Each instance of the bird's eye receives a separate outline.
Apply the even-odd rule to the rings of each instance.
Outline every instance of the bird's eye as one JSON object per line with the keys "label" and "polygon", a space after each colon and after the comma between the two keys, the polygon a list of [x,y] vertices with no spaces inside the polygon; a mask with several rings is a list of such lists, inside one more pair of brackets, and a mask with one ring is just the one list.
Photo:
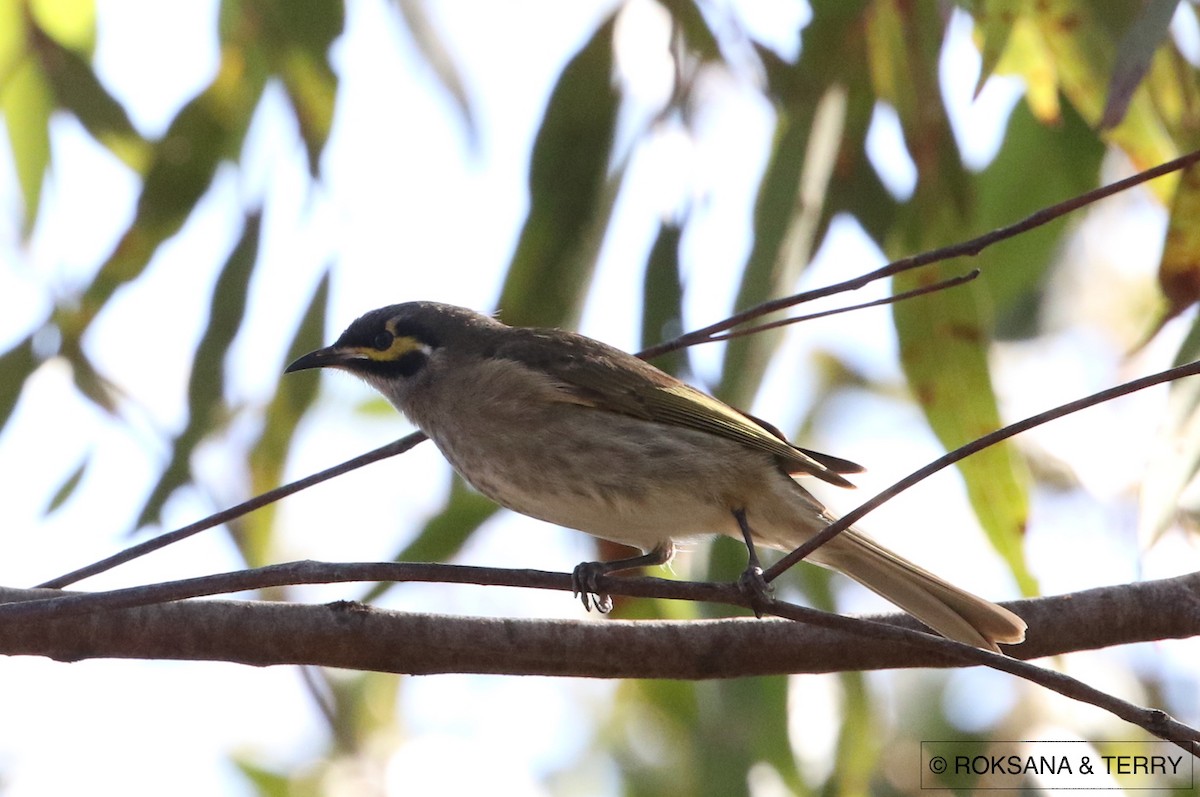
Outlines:
{"label": "bird's eye", "polygon": [[377,334],[373,341],[373,346],[380,351],[385,351],[392,345],[395,336],[390,332],[386,331],[382,331]]}

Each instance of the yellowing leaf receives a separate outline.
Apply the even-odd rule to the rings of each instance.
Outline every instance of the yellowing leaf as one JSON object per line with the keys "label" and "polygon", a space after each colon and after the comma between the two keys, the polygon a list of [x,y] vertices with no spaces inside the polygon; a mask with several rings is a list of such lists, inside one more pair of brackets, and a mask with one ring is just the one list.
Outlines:
{"label": "yellowing leaf", "polygon": [[1173,201],[1166,239],[1158,273],[1159,284],[1168,304],[1166,318],[1172,318],[1190,307],[1200,299],[1200,167],[1194,164],[1183,172]]}
{"label": "yellowing leaf", "polygon": [[49,120],[54,107],[53,92],[35,61],[24,57],[13,69],[0,89],[0,111],[3,115],[24,203],[24,216],[23,231],[26,235],[32,230],[38,213],[45,174],[50,161]]}
{"label": "yellowing leaf", "polygon": [[29,5],[30,12],[41,28],[61,45],[82,54],[89,54],[94,47],[96,31],[96,10],[94,0],[30,0]]}
{"label": "yellowing leaf", "polygon": [[1025,14],[1016,20],[1005,52],[996,68],[997,74],[1012,74],[1021,76],[1026,83],[1025,101],[1035,117],[1044,124],[1057,124],[1061,118],[1058,74],[1054,59],[1033,19]]}
{"label": "yellowing leaf", "polygon": [[[1108,27],[1101,25],[1097,18],[1100,8],[1080,0],[1044,0],[1035,6],[1038,26],[1056,61],[1061,89],[1086,121],[1094,127],[1100,125],[1108,92],[1108,76],[1114,68],[1116,46]],[[1134,94],[1123,119],[1106,134],[1106,138],[1123,149],[1137,169],[1145,169],[1176,157],[1178,150],[1157,114],[1147,92],[1140,87]],[[1164,202],[1174,194],[1175,177],[1167,177],[1150,183],[1150,187]]]}
{"label": "yellowing leaf", "polygon": [[[935,433],[947,449],[953,449],[1001,427],[987,362],[988,331],[982,321],[976,285],[969,285],[896,304],[892,310],[901,345],[901,360],[911,388]],[[1007,561],[1024,595],[1037,594],[1036,582],[1026,566],[1022,545],[1028,510],[1028,475],[1026,466],[1010,443],[1006,442],[987,449],[958,463],[975,513],[994,547]],[[952,271],[942,264],[899,275],[893,280],[896,293],[951,276]]]}
{"label": "yellowing leaf", "polygon": [[975,89],[975,96],[979,94],[986,82],[995,71],[1008,45],[1009,39],[1020,14],[1020,0],[981,0],[972,6],[971,12],[976,25],[976,40],[978,44],[982,61],[980,73]]}

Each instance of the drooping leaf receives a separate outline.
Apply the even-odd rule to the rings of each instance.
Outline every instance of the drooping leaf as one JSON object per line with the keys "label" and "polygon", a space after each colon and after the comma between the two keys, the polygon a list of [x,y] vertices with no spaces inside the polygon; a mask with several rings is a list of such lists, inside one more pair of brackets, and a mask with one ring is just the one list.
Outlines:
{"label": "drooping leaf", "polygon": [[702,61],[723,61],[719,43],[698,3],[694,0],[663,0],[662,4],[668,11],[681,32],[688,51],[698,56]]}
{"label": "drooping leaf", "polygon": [[1200,127],[1200,80],[1196,79],[1195,69],[1180,51],[1173,38],[1168,38],[1155,52],[1147,74],[1142,83],[1155,108],[1174,139],[1185,150],[1195,144]]}
{"label": "drooping leaf", "polygon": [[173,442],[171,455],[167,466],[149,495],[137,521],[138,527],[157,520],[166,501],[177,488],[187,483],[191,479],[190,457],[201,440],[224,422],[224,357],[243,321],[249,282],[257,256],[261,226],[261,211],[255,211],[246,215],[241,236],[219,273],[210,302],[209,318],[195,353],[188,388],[188,420],[184,429]]}
{"label": "drooping leaf", "polygon": [[[953,449],[1000,427],[1001,423],[988,368],[991,325],[986,301],[977,283],[893,305],[893,317],[899,338],[901,362],[913,394],[936,435],[947,449]],[[898,5],[896,17],[880,19],[881,25],[899,25],[904,34],[881,37],[885,44],[903,41],[904,56],[891,56],[892,61],[909,72],[897,76],[897,81],[912,88],[922,102],[911,107],[902,101],[897,106],[906,141],[918,172],[917,185],[887,249],[894,255],[899,244],[907,253],[935,248],[969,237],[976,200],[941,102],[928,100],[938,97],[937,76],[942,33],[933,5]],[[1036,594],[1036,585],[1026,565],[1021,543],[1028,514],[1028,472],[1014,448],[1002,443],[959,463],[973,509],[993,546],[1006,560],[1025,594]],[[892,286],[897,293],[933,284],[966,270],[954,263],[939,263],[895,276]]]}
{"label": "drooping leaf", "polygon": [[54,38],[57,43],[82,55],[90,56],[95,45],[96,31],[96,9],[94,0],[30,0],[28,7],[30,17],[42,31]]}
{"label": "drooping leaf", "polygon": [[231,757],[231,762],[245,779],[250,787],[258,797],[291,797],[296,793],[294,787],[295,775],[288,773],[283,773],[272,770],[255,763],[248,754],[234,753]]}
{"label": "drooping leaf", "polygon": [[554,88],[533,146],[529,177],[530,205],[504,285],[500,301],[504,322],[522,326],[575,326],[616,195],[615,184],[607,176],[617,120],[618,96],[613,79],[613,17],[608,18],[565,67]]}
{"label": "drooping leaf", "polygon": [[[98,407],[111,415],[118,415],[117,401],[120,392],[115,385],[96,369],[87,355],[78,337],[64,335],[58,354],[70,364],[73,382],[78,390]],[[60,310],[55,313],[56,322],[63,317],[64,313]],[[58,326],[62,328],[61,322]]]}
{"label": "drooping leaf", "polygon": [[442,88],[450,98],[461,118],[469,140],[473,142],[478,138],[477,126],[466,89],[458,67],[428,13],[427,4],[418,0],[396,0],[396,5],[417,48],[439,81]]}
{"label": "drooping leaf", "polygon": [[788,705],[787,697],[788,681],[782,675],[703,682],[697,688],[701,710],[701,724],[694,732],[699,732],[696,784],[695,794],[707,797],[747,794],[746,774],[759,762],[767,762],[788,782],[797,783],[796,760],[788,743],[787,723]]}
{"label": "drooping leaf", "polygon": [[[18,55],[16,62],[7,66],[0,88],[0,112],[3,116],[24,205],[22,234],[27,236],[33,228],[38,214],[44,180],[50,161],[49,121],[54,108],[53,91],[35,60],[27,55]],[[0,26],[6,23],[0,11]]]}
{"label": "drooping leaf", "polygon": [[873,708],[874,704],[867,680],[862,672],[845,672],[838,675],[838,680],[841,691],[842,720],[837,731],[837,743],[830,792],[845,794],[869,794],[873,774],[879,767],[882,750],[878,738]]}
{"label": "drooping leaf", "polygon": [[[1018,104],[1010,116],[1001,148],[992,162],[974,178],[974,194],[978,199],[971,232],[963,233],[967,236],[1013,223],[1039,209],[1095,187],[1105,147],[1069,105],[1057,126],[1046,126],[1036,119],[1027,104]],[[1064,237],[1078,219],[1066,217],[984,250],[970,262],[981,270],[998,337],[1013,339],[1036,334],[1045,276],[1054,263]]]}
{"label": "drooping leaf", "polygon": [[427,522],[418,536],[396,557],[396,561],[445,561],[455,554],[470,535],[500,508],[494,503],[474,490],[455,474],[446,508]]}
{"label": "drooping leaf", "polygon": [[264,78],[261,73],[251,69],[242,54],[227,47],[217,75],[205,91],[186,105],[173,120],[162,140],[155,143],[134,219],[85,291],[74,319],[64,319],[64,337],[80,336],[118,288],[141,275],[158,246],[182,227],[199,200],[209,188],[217,167],[222,160],[237,156],[254,107],[261,93]]}
{"label": "drooping leaf", "polygon": [[331,130],[338,82],[329,60],[330,47],[344,29],[344,4],[339,0],[260,0],[245,6],[246,12],[261,14],[261,41],[267,52],[270,63],[270,71],[281,78],[294,113],[306,148],[310,174],[319,175],[319,160]]}
{"label": "drooping leaf", "polygon": [[[1053,54],[1060,88],[1089,125],[1098,125],[1103,115],[1108,88],[1107,77],[1112,74],[1116,57],[1115,28],[1124,23],[1129,7],[1125,4],[1105,4],[1103,9],[1082,0],[1046,0],[1034,5],[1034,18],[1049,50]],[[1136,89],[1120,122],[1106,132],[1106,139],[1120,146],[1138,169],[1145,169],[1175,157],[1178,150],[1155,110],[1148,92]],[[1150,189],[1164,200],[1174,193],[1175,179],[1169,177],[1151,182]]]}
{"label": "drooping leaf", "polygon": [[[938,438],[947,449],[953,449],[1002,426],[987,365],[988,328],[982,317],[977,285],[970,285],[894,305],[893,313],[901,347],[901,360],[912,392]],[[1036,585],[1024,561],[1022,542],[1028,511],[1028,472],[1014,447],[1005,441],[958,463],[974,511],[994,547],[1006,559],[1024,594],[1036,594]],[[953,271],[939,265],[895,277],[895,290],[899,292],[948,277]]]}
{"label": "drooping leaf", "polygon": [[53,513],[69,500],[76,490],[81,482],[90,460],[90,456],[85,456],[54,493],[43,512],[43,515],[49,515]]}
{"label": "drooping leaf", "polygon": [[[315,400],[318,392],[319,380],[315,378],[300,378],[281,382],[264,411],[264,423],[258,438],[251,446],[248,456],[251,494],[258,495],[279,485],[297,426],[305,413]],[[325,324],[329,297],[330,275],[327,270],[319,282],[288,348],[285,362],[291,362],[303,354],[324,345]],[[266,562],[276,508],[272,504],[238,520],[239,545],[248,564],[255,565]],[[277,371],[282,375],[283,363]]]}
{"label": "drooping leaf", "polygon": [[1165,244],[1158,271],[1159,284],[1168,304],[1164,321],[1174,317],[1200,300],[1200,168],[1194,164],[1183,171],[1172,204]]}
{"label": "drooping leaf", "polygon": [[1009,74],[1021,76],[1025,84],[1025,103],[1040,122],[1047,125],[1057,124],[1061,117],[1061,110],[1058,71],[1055,58],[1041,32],[1036,19],[1030,13],[1025,13],[1016,18],[1005,50],[995,69],[995,74]]}
{"label": "drooping leaf", "polygon": [[[683,231],[679,225],[669,222],[662,222],[647,261],[643,282],[643,303],[641,345],[645,348],[682,334],[682,287],[679,268],[679,247]],[[686,366],[687,356],[685,351],[676,351],[655,359],[654,364],[667,372],[680,374]]]}
{"label": "drooping leaf", "polygon": [[1021,5],[1020,0],[980,0],[969,4],[969,10],[974,18],[981,59],[981,67],[974,94],[977,98],[987,81],[995,71],[1007,46],[1015,23],[1020,13]]}
{"label": "drooping leaf", "polygon": [[0,356],[0,431],[6,425],[16,405],[25,382],[37,367],[38,362],[34,355],[32,334],[30,334]]}
{"label": "drooping leaf", "polygon": [[[845,129],[846,109],[844,82],[846,73],[856,69],[845,50],[862,46],[859,21],[849,11],[856,4],[846,4],[823,13],[819,11],[804,32],[799,61],[789,69],[781,60],[768,58],[768,73],[776,102],[775,138],[755,201],[753,242],[733,307],[746,308],[791,292],[826,226],[824,199],[838,162],[838,148],[809,148],[816,133],[818,142],[832,130],[837,139]],[[717,391],[721,399],[741,408],[751,405],[771,357],[783,339],[780,331],[742,337],[728,343]],[[841,96],[841,102],[830,108],[828,99]],[[827,110],[818,116],[818,108]]]}
{"label": "drooping leaf", "polygon": [[1170,23],[1180,0],[1146,0],[1132,25],[1117,45],[1115,62],[1109,83],[1106,104],[1099,123],[1099,129],[1108,129],[1117,125],[1124,116],[1135,91],[1148,70],[1155,52],[1168,35]]}
{"label": "drooping leaf", "polygon": [[59,44],[55,39],[35,26],[31,26],[29,33],[30,46],[59,104],[74,114],[93,137],[136,172],[141,173],[147,168],[152,149],[133,126],[124,108],[101,84],[91,66],[76,52]]}

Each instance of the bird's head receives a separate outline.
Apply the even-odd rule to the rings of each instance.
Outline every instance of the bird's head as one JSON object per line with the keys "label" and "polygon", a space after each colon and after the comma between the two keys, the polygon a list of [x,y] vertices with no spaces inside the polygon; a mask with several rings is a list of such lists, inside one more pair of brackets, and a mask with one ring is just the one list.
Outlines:
{"label": "bird's head", "polygon": [[311,352],[297,359],[284,370],[288,373],[315,368],[335,368],[360,376],[401,408],[409,393],[441,365],[482,351],[488,335],[506,327],[491,317],[460,307],[430,302],[411,302],[389,306],[368,312],[353,322],[332,345]]}

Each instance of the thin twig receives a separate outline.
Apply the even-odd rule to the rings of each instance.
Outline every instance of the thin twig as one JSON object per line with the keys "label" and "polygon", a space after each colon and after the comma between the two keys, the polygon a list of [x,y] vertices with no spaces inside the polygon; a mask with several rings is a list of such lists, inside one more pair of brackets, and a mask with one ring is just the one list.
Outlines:
{"label": "thin twig", "polygon": [[[1176,720],[1160,710],[1142,707],[1116,697],[1069,676],[1022,661],[944,638],[872,620],[859,620],[855,632],[929,650],[935,650],[964,664],[983,665],[1027,680],[1075,700],[1093,705],[1146,730],[1155,736],[1174,743],[1193,756],[1200,757],[1200,731]],[[776,601],[767,610],[778,616],[814,625],[833,627],[826,619],[829,614],[793,604]]]}
{"label": "thin twig", "polygon": [[913,298],[959,286],[975,280],[982,273],[978,268],[967,273],[872,301],[786,318],[763,324],[728,331],[711,336],[701,343],[714,342],[733,339],[802,322],[875,307],[895,304]]}
{"label": "thin twig", "polygon": [[374,462],[403,453],[427,438],[422,432],[416,432],[335,466],[266,492],[186,526],[130,547],[116,554],[40,584],[38,588],[60,589],[81,580],[95,575],[208,529],[223,524],[304,489]]}
{"label": "thin twig", "polygon": [[1200,374],[1200,360],[1146,376],[1062,405],[1030,417],[978,438],[950,452],[907,476],[839,518],[819,533],[785,556],[765,571],[764,578],[770,582],[876,508],[897,495],[937,472],[971,455],[1027,430],[1095,405],[1162,383]]}
{"label": "thin twig", "polygon": [[856,290],[874,281],[916,268],[961,256],[973,256],[992,245],[1053,221],[1069,213],[1120,192],[1186,167],[1200,161],[1200,149],[1155,167],[1040,210],[1015,223],[997,229],[967,241],[936,249],[898,260],[876,270],[849,280],[758,304],[723,320],[644,350],[639,356],[650,359],[706,341],[714,334],[727,330],[758,317],[803,303],[839,293]]}

